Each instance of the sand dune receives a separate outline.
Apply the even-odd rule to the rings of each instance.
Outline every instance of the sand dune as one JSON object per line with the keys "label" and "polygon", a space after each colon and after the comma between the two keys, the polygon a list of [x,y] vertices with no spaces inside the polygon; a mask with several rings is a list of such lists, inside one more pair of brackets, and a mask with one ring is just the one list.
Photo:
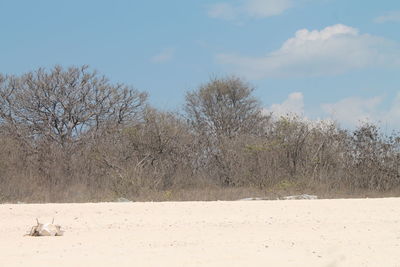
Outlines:
{"label": "sand dune", "polygon": [[[390,198],[386,199],[322,200],[266,201],[133,203],[63,204],[0,204],[0,266],[202,266],[387,266],[400,266],[400,199]],[[51,221],[54,216],[57,224],[61,224],[66,232],[63,237],[27,237],[23,236],[35,222],[36,216],[42,221]]]}

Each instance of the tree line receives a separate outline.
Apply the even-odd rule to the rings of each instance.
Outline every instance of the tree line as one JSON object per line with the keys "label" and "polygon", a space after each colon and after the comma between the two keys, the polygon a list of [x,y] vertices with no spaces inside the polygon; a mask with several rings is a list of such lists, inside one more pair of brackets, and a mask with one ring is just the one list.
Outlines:
{"label": "tree line", "polygon": [[344,129],[335,123],[321,122],[311,123],[294,116],[274,117],[263,109],[261,102],[253,96],[254,88],[247,82],[235,76],[215,77],[186,94],[185,102],[180,112],[162,112],[149,105],[147,94],[127,85],[111,83],[107,78],[85,66],[64,68],[59,65],[49,70],[41,68],[19,76],[0,74],[0,201],[72,201],[109,200],[119,196],[134,199],[144,195],[161,194],[161,199],[180,199],[174,193],[180,191],[193,192],[217,189],[221,192],[239,188],[249,193],[277,194],[284,192],[332,193],[343,192],[395,192],[400,186],[399,151],[400,137],[396,134],[384,135],[376,125],[365,124],[352,131]]}

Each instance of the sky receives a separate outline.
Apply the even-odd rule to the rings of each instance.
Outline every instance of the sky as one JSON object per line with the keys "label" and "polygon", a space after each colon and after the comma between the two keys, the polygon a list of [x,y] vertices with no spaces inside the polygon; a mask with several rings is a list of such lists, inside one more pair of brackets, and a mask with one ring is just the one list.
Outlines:
{"label": "sky", "polygon": [[199,0],[195,1],[179,0],[160,1],[112,0],[73,0],[65,1],[43,0],[0,0],[0,73],[19,75],[41,67],[50,68],[58,63],[66,67],[86,64],[108,77],[113,82],[131,85],[139,90],[149,92],[149,102],[159,109],[178,111],[184,103],[186,92],[194,90],[214,76],[236,75],[250,82],[255,88],[254,94],[261,102],[265,110],[279,116],[289,113],[299,115],[311,120],[333,120],[350,129],[364,122],[378,123],[383,129],[400,130],[400,1],[396,0],[220,0]]}

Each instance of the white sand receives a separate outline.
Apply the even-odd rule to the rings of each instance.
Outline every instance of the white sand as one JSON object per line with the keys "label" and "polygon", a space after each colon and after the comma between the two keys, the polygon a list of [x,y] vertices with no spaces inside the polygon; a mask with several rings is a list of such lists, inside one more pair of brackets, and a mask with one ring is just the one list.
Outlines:
{"label": "white sand", "polygon": [[[129,266],[279,266],[400,266],[400,199],[386,199],[340,200],[250,201],[218,202],[119,203],[81,204],[40,204],[0,205],[0,266],[113,266],[118,267]],[[66,231],[63,237],[22,237],[34,223],[37,216],[41,222],[51,222],[52,216]]]}

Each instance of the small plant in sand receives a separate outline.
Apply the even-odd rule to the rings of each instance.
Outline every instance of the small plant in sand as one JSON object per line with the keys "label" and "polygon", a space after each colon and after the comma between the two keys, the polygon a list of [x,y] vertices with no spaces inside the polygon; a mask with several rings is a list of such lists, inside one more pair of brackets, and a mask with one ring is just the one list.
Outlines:
{"label": "small plant in sand", "polygon": [[40,223],[38,219],[36,219],[37,223],[37,225],[33,226],[28,234],[25,235],[28,236],[62,236],[64,232],[64,231],[61,230],[61,226],[59,225],[55,225],[54,222],[54,217],[52,223],[44,223],[46,224]]}

